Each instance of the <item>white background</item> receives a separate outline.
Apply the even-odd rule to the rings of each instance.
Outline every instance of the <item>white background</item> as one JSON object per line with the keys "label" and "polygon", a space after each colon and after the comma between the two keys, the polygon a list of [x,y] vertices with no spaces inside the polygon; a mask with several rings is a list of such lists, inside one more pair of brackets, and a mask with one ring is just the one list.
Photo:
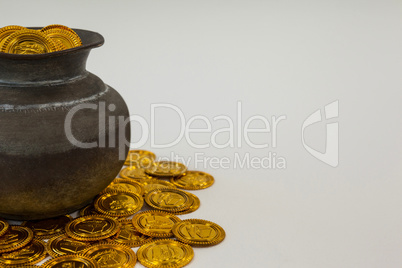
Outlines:
{"label": "white background", "polygon": [[[262,157],[273,151],[286,159],[286,169],[225,168],[197,167],[214,175],[216,182],[212,188],[195,192],[201,200],[200,210],[180,218],[200,218],[213,221],[223,226],[227,233],[226,241],[214,247],[195,250],[195,256],[189,267],[295,267],[300,268],[345,267],[402,267],[401,196],[402,152],[401,91],[402,2],[389,0],[307,1],[210,0],[116,1],[0,1],[0,25],[43,26],[56,23],[99,32],[105,37],[106,45],[91,52],[87,68],[119,91],[126,101],[132,114],[140,115],[149,122],[151,103],[169,103],[180,108],[187,119],[195,115],[203,115],[210,119],[219,115],[228,115],[238,124],[244,124],[248,117],[259,114],[267,117],[284,115],[288,118],[278,125],[276,148],[272,148],[270,133],[250,134],[255,143],[270,143],[269,149],[253,149],[243,141],[241,147],[196,149],[184,139],[171,148],[152,148],[149,141],[141,148],[153,150],[160,156],[169,156],[171,152],[187,158],[200,152],[209,157],[227,157],[234,159],[235,154]],[[332,121],[339,122],[339,166],[334,168],[316,159],[305,150],[301,141],[301,125],[310,114],[335,100],[339,100],[339,118]],[[178,115],[170,109],[157,114],[155,135],[159,143],[173,141],[180,131]],[[325,121],[306,130],[306,143],[322,152],[325,147]],[[211,134],[191,135],[193,142],[209,142]],[[242,122],[236,119],[237,101],[242,103]],[[133,123],[134,138],[138,140],[141,135],[140,125]],[[213,130],[226,125],[212,120]],[[222,134],[221,143],[228,138]],[[195,169],[194,162],[188,166]]]}

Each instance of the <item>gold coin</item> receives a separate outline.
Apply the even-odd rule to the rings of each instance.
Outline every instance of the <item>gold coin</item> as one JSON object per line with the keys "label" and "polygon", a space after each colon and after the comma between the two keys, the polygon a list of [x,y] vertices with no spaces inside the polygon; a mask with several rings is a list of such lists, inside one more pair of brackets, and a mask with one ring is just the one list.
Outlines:
{"label": "gold coin", "polygon": [[85,250],[84,255],[89,257],[94,260],[99,264],[100,268],[131,268],[135,266],[137,259],[135,254],[133,250],[126,246],[114,243],[102,243],[91,246]]}
{"label": "gold coin", "polygon": [[80,255],[63,255],[45,262],[41,267],[44,268],[100,268],[100,267],[96,261],[86,256]]}
{"label": "gold coin", "polygon": [[14,251],[25,246],[30,242],[33,240],[33,234],[32,230],[26,227],[18,226],[10,226],[9,230],[2,236],[0,238],[0,253]]}
{"label": "gold coin", "polygon": [[138,182],[130,179],[126,179],[116,178],[104,191],[104,192],[111,191],[127,191],[132,192],[139,195],[139,196],[143,196],[144,190],[143,185]]}
{"label": "gold coin", "polygon": [[152,152],[144,150],[130,150],[128,153],[126,160],[124,164],[124,165],[128,166],[145,167],[149,167],[156,158],[156,155]]}
{"label": "gold coin", "polygon": [[[101,213],[95,210],[95,208],[93,204],[90,204],[80,210],[79,212],[80,216],[98,215],[101,215]],[[116,220],[118,220],[122,218],[123,217],[108,216]]]}
{"label": "gold coin", "polygon": [[146,174],[143,168],[142,167],[138,167],[132,166],[131,167],[127,167],[121,170],[120,175],[122,178],[126,179],[137,180],[148,179],[152,179],[152,177]]}
{"label": "gold coin", "polygon": [[7,268],[38,268],[38,266],[34,265],[26,265],[25,263],[25,265],[7,266]]}
{"label": "gold coin", "polygon": [[113,216],[128,216],[132,215],[140,210],[143,206],[144,202],[142,197],[134,193],[126,191],[110,191],[112,192],[107,192],[97,197],[94,203],[94,206],[96,210],[103,214]]}
{"label": "gold coin", "polygon": [[170,182],[176,186],[183,189],[190,190],[195,190],[204,189],[210,187],[214,182],[214,177],[204,172],[198,171],[187,171],[186,173],[179,177],[174,177],[170,179]]}
{"label": "gold coin", "polygon": [[6,220],[2,219],[0,219],[0,236],[4,235],[6,233],[9,228],[9,224]]}
{"label": "gold coin", "polygon": [[47,243],[46,245],[46,249],[49,254],[53,257],[57,257],[62,255],[75,254],[81,254],[86,248],[90,246],[90,243],[82,241],[78,241],[74,239],[69,237],[65,234],[59,236],[51,238]]}
{"label": "gold coin", "polygon": [[43,239],[48,239],[54,236],[57,236],[63,233],[64,233],[66,224],[70,222],[73,218],[69,215],[63,215],[65,216],[61,216],[53,218],[41,220],[33,221],[26,221],[21,224],[21,226],[24,226],[30,228],[34,233],[35,237],[37,237]]}
{"label": "gold coin", "polygon": [[176,186],[166,181],[154,179],[150,180],[149,179],[147,180],[140,180],[140,182],[143,186],[144,190],[144,194],[146,194],[156,189],[163,188],[176,189]]}
{"label": "gold coin", "polygon": [[49,30],[56,29],[62,29],[60,30],[68,31],[75,34],[75,31],[68,27],[64,25],[56,24],[52,24],[44,27],[39,31],[44,32],[45,32]]}
{"label": "gold coin", "polygon": [[27,29],[27,28],[20,26],[14,25],[10,25],[12,26],[8,26],[0,28],[0,48],[2,47],[1,45],[4,40],[9,36],[17,31],[25,29]]}
{"label": "gold coin", "polygon": [[68,49],[81,46],[82,42],[79,36],[74,32],[69,31],[63,29],[55,28],[42,31],[44,30],[40,31],[43,33],[49,38],[56,41],[61,43],[66,49]]}
{"label": "gold coin", "polygon": [[92,203],[88,205],[83,208],[79,211],[80,216],[84,216],[100,214],[100,213],[96,211]]}
{"label": "gold coin", "polygon": [[183,164],[177,162],[169,161],[161,161],[157,162],[154,162],[150,167],[146,168],[145,169],[145,173],[152,176],[157,177],[174,177],[179,176],[185,173],[187,169],[187,167]]}
{"label": "gold coin", "polygon": [[169,213],[161,211],[151,210],[153,211],[145,211],[137,214],[133,217],[132,221],[134,226],[137,231],[146,235],[153,237],[171,237],[173,234],[171,230],[175,223],[182,221],[177,217]]}
{"label": "gold coin", "polygon": [[52,39],[55,44],[57,44],[58,48],[58,51],[60,51],[68,49],[69,48],[65,46],[60,40],[53,38]]}
{"label": "gold coin", "polygon": [[125,245],[131,248],[134,247],[138,247],[146,243],[151,241],[153,238],[143,234],[139,232],[134,228],[132,220],[123,220],[125,221],[121,221],[122,226],[120,232],[117,237],[108,240],[111,242],[115,242],[116,243]]}
{"label": "gold coin", "polygon": [[150,206],[155,209],[161,210],[169,212],[176,212],[183,211],[189,209],[194,202],[192,198],[187,192],[177,189],[159,188],[161,189],[156,189],[148,193],[144,198],[146,203]]}
{"label": "gold coin", "polygon": [[88,216],[80,217],[75,219],[67,224],[65,229],[68,236],[74,239],[81,241],[95,241],[105,239],[110,237],[116,234],[119,230],[121,226],[118,221],[110,217],[102,215],[90,215]]}
{"label": "gold coin", "polygon": [[210,246],[218,244],[223,241],[226,235],[224,229],[220,226],[215,223],[209,221],[197,219],[187,219],[175,224],[172,230],[175,237],[180,241],[187,244],[194,246]]}
{"label": "gold coin", "polygon": [[6,38],[0,49],[1,52],[17,54],[37,54],[48,53],[56,51],[60,49],[56,43],[54,42],[44,34],[38,31],[33,30],[29,29],[23,29],[25,30],[20,30],[12,34]]}
{"label": "gold coin", "polygon": [[165,268],[182,267],[188,264],[192,260],[194,256],[194,252],[191,246],[181,243],[181,242],[169,239],[163,239],[151,242],[141,246],[137,252],[138,259],[140,263],[147,267],[152,268]]}
{"label": "gold coin", "polygon": [[189,208],[185,210],[172,213],[173,214],[177,215],[188,214],[193,212],[197,210],[200,206],[200,200],[196,195],[187,192],[187,194],[191,197],[192,201],[192,203]]}
{"label": "gold coin", "polygon": [[26,246],[15,251],[0,254],[0,264],[7,265],[35,264],[39,262],[46,257],[46,252],[44,242],[37,239],[34,239],[31,243]]}

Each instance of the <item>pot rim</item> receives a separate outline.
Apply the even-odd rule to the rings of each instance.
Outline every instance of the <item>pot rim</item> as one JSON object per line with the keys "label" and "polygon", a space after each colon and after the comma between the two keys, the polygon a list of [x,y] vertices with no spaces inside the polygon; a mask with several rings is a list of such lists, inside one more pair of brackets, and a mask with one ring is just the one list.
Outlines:
{"label": "pot rim", "polygon": [[[33,60],[49,58],[61,56],[63,55],[75,53],[80,51],[87,50],[102,46],[104,43],[104,37],[100,34],[96,32],[91,31],[82,29],[72,28],[78,35],[82,39],[82,44],[81,46],[68,49],[60,51],[50,52],[52,53],[34,54],[16,54],[6,53],[0,52],[0,58],[14,59],[19,60]],[[37,30],[43,27],[27,27],[28,29],[32,29]]]}

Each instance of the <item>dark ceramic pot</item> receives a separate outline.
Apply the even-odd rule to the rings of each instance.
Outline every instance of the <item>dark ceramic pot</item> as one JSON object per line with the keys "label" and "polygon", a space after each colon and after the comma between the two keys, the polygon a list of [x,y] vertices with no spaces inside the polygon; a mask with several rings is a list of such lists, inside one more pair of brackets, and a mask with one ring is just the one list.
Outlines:
{"label": "dark ceramic pot", "polygon": [[[84,30],[75,29],[84,44],[80,47],[46,54],[32,55],[20,55],[0,53],[0,217],[17,220],[28,220],[48,218],[73,212],[87,204],[115,178],[122,166],[128,150],[130,131],[128,120],[129,114],[127,106],[121,96],[112,88],[104,84],[100,78],[86,71],[86,61],[91,49],[103,45],[104,39],[100,34]],[[117,125],[126,119],[126,125]]]}

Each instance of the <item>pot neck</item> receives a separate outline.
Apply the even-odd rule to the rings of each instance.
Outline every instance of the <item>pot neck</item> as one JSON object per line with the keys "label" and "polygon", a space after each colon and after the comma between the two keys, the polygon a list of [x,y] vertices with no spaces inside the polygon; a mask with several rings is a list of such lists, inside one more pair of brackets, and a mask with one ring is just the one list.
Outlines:
{"label": "pot neck", "polygon": [[0,85],[23,86],[34,86],[50,84],[68,83],[70,81],[79,79],[87,74],[86,68],[86,64],[90,49],[84,49],[86,50],[75,51],[71,53],[61,54],[53,56],[49,54],[49,57],[45,57],[37,59],[29,58],[14,58],[0,57]]}

